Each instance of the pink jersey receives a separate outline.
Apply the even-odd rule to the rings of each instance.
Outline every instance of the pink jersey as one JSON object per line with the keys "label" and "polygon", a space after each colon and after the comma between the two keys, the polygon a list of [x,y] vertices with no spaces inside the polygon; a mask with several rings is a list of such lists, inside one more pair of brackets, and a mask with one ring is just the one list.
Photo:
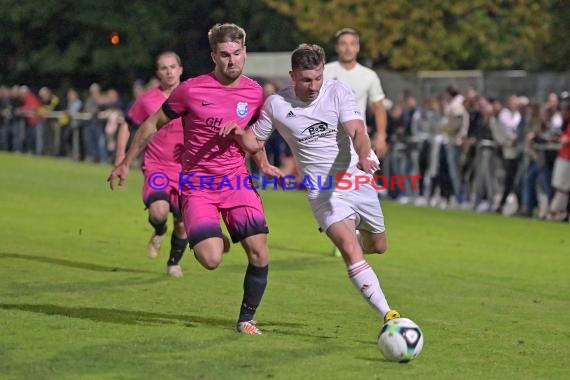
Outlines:
{"label": "pink jersey", "polygon": [[245,162],[245,154],[236,142],[230,139],[219,137],[219,131],[222,126],[234,120],[241,128],[245,128],[257,119],[264,99],[262,87],[255,81],[245,76],[241,76],[239,85],[234,87],[225,87],[216,80],[213,73],[210,73],[186,80],[175,89],[163,106],[163,110],[169,118],[182,117],[183,121],[185,150],[182,162],[182,166],[185,173],[194,175],[191,182],[196,182],[199,176],[213,177],[215,185],[225,177],[231,180],[234,176],[247,173]]}
{"label": "pink jersey", "polygon": [[[181,156],[183,149],[183,131],[180,119],[174,119],[159,130],[146,147],[142,166],[143,172],[147,169],[154,170],[159,168],[165,171],[171,171],[179,172],[181,169]],[[138,127],[151,115],[158,111],[167,98],[159,88],[154,88],[142,94],[136,101],[130,109],[128,113],[127,120],[131,126]]]}

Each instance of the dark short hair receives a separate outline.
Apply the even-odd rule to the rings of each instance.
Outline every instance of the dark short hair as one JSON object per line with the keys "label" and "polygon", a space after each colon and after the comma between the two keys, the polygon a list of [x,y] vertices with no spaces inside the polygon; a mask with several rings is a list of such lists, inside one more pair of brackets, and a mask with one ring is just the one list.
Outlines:
{"label": "dark short hair", "polygon": [[448,85],[446,88],[446,92],[452,97],[458,96],[460,92],[459,92],[458,88],[453,85]]}
{"label": "dark short hair", "polygon": [[338,30],[335,34],[335,38],[337,43],[341,36],[348,34],[353,36],[359,39],[359,34],[354,29],[350,28],[345,28]]}
{"label": "dark short hair", "polygon": [[172,51],[164,51],[157,56],[155,64],[157,70],[159,68],[158,66],[158,62],[162,57],[171,55],[175,57],[179,66],[182,66],[182,62],[181,59],[178,54]]}
{"label": "dark short hair", "polygon": [[223,24],[217,24],[212,27],[208,32],[208,38],[211,50],[213,51],[216,50],[217,44],[225,42],[239,42],[243,46],[245,46],[246,34],[245,30],[235,24],[231,23],[225,23]]}
{"label": "dark short hair", "polygon": [[300,69],[303,70],[308,70],[316,68],[320,65],[325,63],[325,54],[324,50],[321,46],[314,44],[309,44],[303,43],[298,46],[293,52],[291,58],[291,66],[292,70]]}

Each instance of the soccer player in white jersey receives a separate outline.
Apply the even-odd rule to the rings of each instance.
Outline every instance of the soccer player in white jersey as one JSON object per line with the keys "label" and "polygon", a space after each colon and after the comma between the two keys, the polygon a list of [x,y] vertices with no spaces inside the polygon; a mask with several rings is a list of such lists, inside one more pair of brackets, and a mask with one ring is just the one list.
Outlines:
{"label": "soccer player in white jersey", "polygon": [[[383,101],[386,97],[377,74],[372,70],[358,63],[357,58],[360,48],[359,34],[352,28],[342,28],[335,35],[336,40],[335,49],[338,57],[338,61],[333,61],[325,64],[324,73],[325,80],[340,80],[349,86],[353,91],[357,99],[359,107],[364,117],[368,106],[370,106],[374,114],[376,130],[374,148],[377,155],[382,158],[387,152],[386,132],[387,120],[386,112]],[[333,257],[342,255],[336,247],[333,251]]]}
{"label": "soccer player in white jersey", "polygon": [[[341,81],[324,81],[323,74],[325,59],[324,49],[317,45],[301,44],[292,54],[291,61],[292,69],[290,73],[293,84],[266,99],[259,119],[248,130],[240,129],[234,124],[228,124],[219,132],[223,136],[232,136],[247,151],[254,154],[261,150],[275,128],[291,148],[303,178],[309,178],[313,186],[309,186],[308,197],[313,213],[321,228],[339,249],[345,262],[350,280],[374,309],[387,321],[400,316],[398,312],[390,308],[374,271],[365,260],[363,253],[384,253],[387,247],[384,219],[378,198],[372,184],[372,175],[378,168],[378,160],[372,150],[361,110],[351,89]],[[352,181],[349,190],[344,182],[341,189],[337,173],[344,173],[342,181]],[[368,179],[365,184],[356,185],[357,179]],[[357,229],[361,232],[359,240],[356,234]]]}
{"label": "soccer player in white jersey", "polygon": [[338,60],[325,64],[324,75],[325,80],[332,79],[340,80],[349,86],[355,93],[362,115],[367,115],[365,114],[368,104],[373,111],[376,125],[376,131],[374,149],[379,157],[383,157],[387,151],[386,134],[387,117],[383,101],[386,97],[382,87],[381,82],[376,72],[364,66],[357,62],[357,58],[360,48],[359,35],[354,29],[348,28],[344,28],[335,33],[336,41],[335,50],[338,56]]}

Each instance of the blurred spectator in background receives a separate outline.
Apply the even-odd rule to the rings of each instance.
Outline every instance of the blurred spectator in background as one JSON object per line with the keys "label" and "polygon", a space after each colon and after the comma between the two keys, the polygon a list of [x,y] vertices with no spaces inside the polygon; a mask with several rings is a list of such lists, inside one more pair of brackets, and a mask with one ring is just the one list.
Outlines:
{"label": "blurred spectator in background", "polygon": [[462,203],[461,193],[462,183],[459,168],[459,160],[462,150],[464,140],[467,136],[469,125],[469,116],[463,104],[464,98],[454,86],[447,86],[445,94],[447,102],[444,110],[447,120],[447,124],[445,130],[447,134],[447,139],[445,147],[446,161],[448,169],[449,179],[451,183],[455,199],[458,203]]}
{"label": "blurred spectator in background", "polygon": [[103,93],[102,101],[101,105],[102,113],[101,117],[106,119],[105,128],[106,148],[108,154],[113,154],[116,149],[116,139],[119,126],[122,121],[123,112],[121,108],[121,101],[118,92],[112,88]]}
{"label": "blurred spectator in background", "polygon": [[[81,122],[73,116],[82,110],[83,103],[79,96],[79,93],[73,88],[69,88],[67,92],[67,105],[66,112],[69,117],[68,121],[65,125],[64,141],[68,141],[64,148],[66,155],[69,151],[73,160],[79,160],[83,157],[81,156],[83,142],[82,133]],[[69,147],[69,136],[71,136],[71,150]]]}
{"label": "blurred spectator in background", "polygon": [[539,104],[534,102],[529,105],[527,110],[525,134],[524,159],[523,165],[524,169],[522,178],[521,201],[518,214],[525,217],[531,217],[535,208],[539,205],[539,195],[537,191],[537,185],[548,200],[552,198],[551,180],[551,175],[546,158],[546,150],[542,147],[550,141],[548,130],[548,120],[546,120],[545,115]]}
{"label": "blurred spectator in background", "polygon": [[102,107],[102,93],[100,85],[94,82],[89,88],[89,94],[85,102],[84,111],[93,115],[87,124],[87,160],[94,162],[106,162],[108,157],[106,147],[105,136],[103,132],[104,125],[104,121],[99,119],[99,113]]}
{"label": "blurred spectator in background", "polygon": [[[566,125],[564,131],[559,140],[561,145],[558,155],[555,161],[552,179],[552,185],[556,192],[550,204],[548,219],[553,220],[560,221],[568,218],[568,205],[570,189],[570,126]],[[565,112],[570,112],[570,104],[565,106]]]}
{"label": "blurred spectator in background", "polygon": [[499,143],[502,149],[502,156],[505,173],[504,185],[502,195],[499,203],[496,212],[501,213],[509,195],[514,191],[515,181],[519,163],[521,150],[520,143],[522,135],[522,127],[523,119],[519,109],[519,101],[517,96],[513,95],[508,98],[507,105],[499,113],[498,118],[500,129],[500,139]]}
{"label": "blurred spectator in background", "polygon": [[413,134],[416,135],[419,153],[418,158],[418,173],[421,177],[419,181],[418,197],[415,202],[415,206],[425,206],[429,197],[430,179],[429,169],[431,148],[441,121],[441,116],[439,111],[436,97],[427,97],[424,101],[424,106],[420,113],[418,122],[413,124],[414,128]]}
{"label": "blurred spectator in background", "polygon": [[60,154],[61,141],[61,134],[60,125],[57,119],[53,117],[50,117],[49,113],[59,109],[60,103],[60,99],[47,87],[41,87],[38,93],[43,106],[38,110],[38,114],[43,117],[42,121],[36,126],[36,154],[41,155],[41,154],[58,155]]}
{"label": "blurred spectator in background", "polygon": [[475,136],[476,140],[476,156],[475,160],[477,164],[475,168],[475,176],[473,186],[474,203],[472,208],[479,212],[486,212],[491,210],[494,201],[496,189],[496,180],[495,176],[496,170],[495,163],[497,142],[496,144],[496,137],[498,129],[497,110],[490,101],[482,97],[478,102],[482,114],[480,126]]}
{"label": "blurred spectator in background", "polygon": [[477,149],[478,137],[480,136],[483,123],[483,114],[481,110],[480,98],[477,92],[473,89],[469,89],[466,94],[464,105],[468,115],[468,129],[466,138],[464,140],[459,161],[460,167],[461,182],[462,186],[461,191],[462,201],[464,206],[470,206],[471,196],[473,191],[472,186],[474,180],[477,163]]}
{"label": "blurred spectator in background", "polygon": [[[22,104],[20,108],[16,110],[16,114],[24,117],[26,122],[25,127],[24,141],[25,145],[24,151],[26,151],[37,154],[41,154],[43,150],[43,128],[38,130],[38,126],[43,121],[42,117],[38,115],[38,112],[42,106],[42,101],[26,86],[24,85],[19,87],[19,94]],[[23,148],[19,145],[16,150]]]}
{"label": "blurred spectator in background", "polygon": [[380,159],[387,153],[386,126],[387,121],[386,112],[382,101],[385,96],[379,77],[374,71],[358,63],[357,59],[360,48],[359,34],[354,29],[348,28],[344,28],[336,32],[335,37],[336,41],[335,48],[338,60],[326,64],[323,76],[326,79],[340,80],[349,86],[354,92],[357,98],[363,117],[366,115],[366,109],[369,104],[372,108],[374,114],[375,124],[372,128],[368,126],[369,134],[374,134],[372,141],[373,148]]}
{"label": "blurred spectator in background", "polygon": [[562,115],[560,109],[559,97],[556,93],[550,92],[545,105],[545,109],[548,117],[547,122],[549,129],[554,132],[560,134],[562,131],[563,124],[563,120]]}
{"label": "blurred spectator in background", "polygon": [[0,88],[0,150],[10,150],[9,135],[9,125],[11,118],[12,114],[10,99],[10,89],[6,86],[2,85]]}

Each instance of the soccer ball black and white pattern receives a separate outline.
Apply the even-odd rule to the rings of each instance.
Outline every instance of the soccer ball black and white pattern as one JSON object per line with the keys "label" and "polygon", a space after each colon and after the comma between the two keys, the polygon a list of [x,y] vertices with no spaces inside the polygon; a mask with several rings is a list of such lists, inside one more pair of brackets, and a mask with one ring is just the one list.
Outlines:
{"label": "soccer ball black and white pattern", "polygon": [[378,339],[378,345],[385,358],[390,361],[403,362],[409,362],[418,356],[422,351],[424,339],[422,331],[418,325],[408,318],[396,318],[384,324],[380,332]]}

